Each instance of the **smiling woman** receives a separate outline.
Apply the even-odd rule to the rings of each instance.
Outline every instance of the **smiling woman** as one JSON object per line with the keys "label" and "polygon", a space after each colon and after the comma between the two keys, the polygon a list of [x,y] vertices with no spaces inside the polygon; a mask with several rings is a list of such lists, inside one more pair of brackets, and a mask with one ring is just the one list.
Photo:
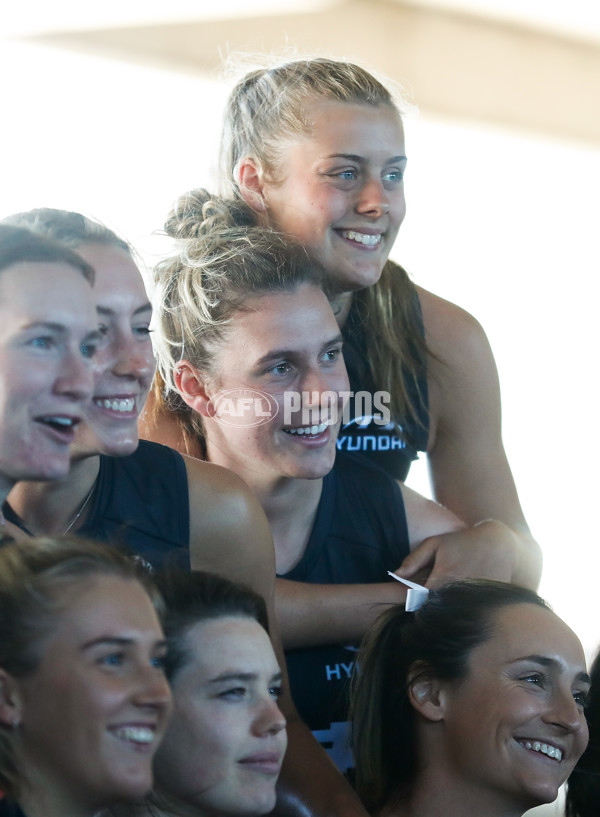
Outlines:
{"label": "smiling woman", "polygon": [[476,580],[451,583],[431,592],[422,607],[412,614],[395,607],[383,614],[361,647],[352,704],[353,732],[357,774],[357,789],[371,813],[393,817],[433,817],[442,813],[452,817],[484,814],[488,817],[518,817],[538,804],[553,802],[586,747],[588,736],[584,706],[590,682],[580,641],[533,591],[502,583]]}
{"label": "smiling woman", "polygon": [[[166,604],[165,630],[168,646],[166,670],[173,693],[173,716],[155,759],[155,789],[146,805],[132,810],[137,815],[169,815],[193,814],[197,817],[213,815],[234,815],[253,817],[271,812],[275,804],[275,789],[287,744],[286,721],[278,706],[282,688],[282,674],[266,631],[266,609],[262,598],[248,589],[218,576],[204,573],[177,573],[158,577],[157,581]],[[132,814],[131,809],[123,809],[119,814]]]}
{"label": "smiling woman", "polygon": [[0,225],[0,499],[4,499],[11,485],[19,479],[48,479],[63,476],[68,472],[70,448],[92,392],[92,376],[90,361],[98,341],[91,289],[93,270],[79,256],[55,243],[13,226]]}
{"label": "smiling woman", "polygon": [[152,784],[151,760],[165,728],[171,700],[163,670],[165,642],[156,612],[161,600],[144,567],[115,550],[74,541],[41,539],[6,546],[0,550],[0,787],[11,800],[0,803],[0,814],[11,813],[11,803],[18,803],[28,817],[88,817],[118,800],[138,798],[147,793]]}

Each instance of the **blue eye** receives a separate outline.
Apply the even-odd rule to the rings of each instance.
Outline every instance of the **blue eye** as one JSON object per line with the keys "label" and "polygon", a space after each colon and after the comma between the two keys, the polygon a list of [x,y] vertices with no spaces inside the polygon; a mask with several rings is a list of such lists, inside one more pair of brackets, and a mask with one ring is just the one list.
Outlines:
{"label": "blue eye", "polygon": [[31,339],[30,343],[33,347],[39,349],[46,350],[50,349],[53,344],[53,339],[48,336],[41,336]]}
{"label": "blue eye", "polygon": [[292,367],[289,363],[285,362],[281,362],[276,365],[268,370],[270,374],[277,376],[283,376],[287,374],[292,371]]}
{"label": "blue eye", "polygon": [[382,176],[383,183],[396,184],[403,182],[404,177],[404,171],[399,169],[395,169],[387,172]]}
{"label": "blue eye", "polygon": [[283,695],[283,689],[281,685],[276,685],[269,688],[269,693],[273,698],[278,699]]}
{"label": "blue eye", "polygon": [[228,689],[220,693],[219,693],[218,697],[228,700],[237,701],[241,700],[245,697],[246,693],[246,687],[236,687],[234,688]]}
{"label": "blue eye", "polygon": [[80,347],[81,353],[84,358],[89,359],[93,358],[96,354],[98,347],[96,344],[87,343]]}
{"label": "blue eye", "polygon": [[334,362],[338,360],[341,354],[341,348],[337,348],[335,349],[331,349],[324,353],[323,358],[326,362]]}
{"label": "blue eye", "polygon": [[124,653],[110,653],[103,656],[98,660],[101,665],[113,667],[118,667],[122,665],[124,660]]}

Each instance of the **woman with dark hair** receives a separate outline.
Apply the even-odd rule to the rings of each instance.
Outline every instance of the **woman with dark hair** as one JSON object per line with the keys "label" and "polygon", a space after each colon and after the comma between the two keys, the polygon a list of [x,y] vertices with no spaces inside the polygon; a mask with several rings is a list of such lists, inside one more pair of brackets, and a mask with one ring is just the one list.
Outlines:
{"label": "woman with dark hair", "polygon": [[12,226],[0,225],[0,504],[18,479],[51,479],[63,476],[68,472],[70,448],[92,392],[91,358],[99,341],[91,288],[94,274],[92,268],[73,252],[49,240],[31,235],[28,231]]}
{"label": "woman with dark hair", "polygon": [[89,817],[118,801],[136,799],[146,794],[152,786],[152,757],[163,734],[170,709],[170,694],[163,667],[166,646],[156,610],[162,611],[161,599],[144,567],[119,551],[78,541],[47,538],[9,544],[0,549],[0,786],[7,799],[0,801],[0,814],[38,817]]}
{"label": "woman with dark hair", "polygon": [[424,604],[413,613],[398,607],[385,611],[364,641],[359,654],[352,700],[353,737],[357,790],[370,813],[390,817],[473,817],[518,817],[534,806],[553,801],[587,745],[588,732],[583,709],[589,686],[582,647],[576,636],[534,591],[503,583],[472,580],[451,583],[430,592]]}
{"label": "woman with dark hair", "polygon": [[155,788],[145,805],[133,811],[138,815],[170,815],[192,814],[196,817],[215,815],[235,815],[254,817],[270,812],[275,805],[275,787],[286,747],[285,719],[276,703],[281,693],[282,674],[268,637],[266,608],[261,597],[245,587],[218,576],[204,573],[172,573],[156,578],[166,605],[165,631],[168,647],[166,670],[173,694],[173,716],[155,761]]}
{"label": "woman with dark hair", "polygon": [[566,817],[596,817],[600,811],[600,653],[594,661],[591,670],[591,687],[586,703],[585,712],[589,730],[589,744],[569,778],[567,785],[566,806]]}

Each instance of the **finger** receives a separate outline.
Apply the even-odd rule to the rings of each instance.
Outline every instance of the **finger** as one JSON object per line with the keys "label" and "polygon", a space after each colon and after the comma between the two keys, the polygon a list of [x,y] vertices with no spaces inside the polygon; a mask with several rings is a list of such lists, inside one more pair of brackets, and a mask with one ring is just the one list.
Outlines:
{"label": "finger", "polygon": [[402,564],[395,572],[402,577],[409,578],[418,572],[427,568],[431,567],[434,563],[438,547],[436,543],[436,538],[433,537],[425,540],[403,560]]}

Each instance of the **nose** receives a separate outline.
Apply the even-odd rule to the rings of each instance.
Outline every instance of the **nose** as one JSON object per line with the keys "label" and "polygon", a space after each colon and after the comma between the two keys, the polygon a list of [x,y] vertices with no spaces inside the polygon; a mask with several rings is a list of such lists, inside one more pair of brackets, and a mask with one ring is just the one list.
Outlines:
{"label": "nose", "polygon": [[275,735],[281,732],[286,726],[286,719],[280,709],[275,699],[270,696],[261,701],[258,706],[255,718],[253,722],[253,730],[255,734],[260,736]]}
{"label": "nose", "polygon": [[82,355],[81,351],[78,347],[70,351],[60,360],[60,367],[56,378],[54,391],[58,394],[64,395],[79,402],[84,402],[92,397],[94,385],[94,373],[91,366],[91,361]]}
{"label": "nose", "polygon": [[374,219],[376,219],[388,213],[390,209],[390,202],[388,192],[379,178],[371,177],[366,180],[359,190],[356,205],[356,212]]}
{"label": "nose", "polygon": [[545,722],[556,726],[568,733],[580,733],[587,730],[587,725],[583,709],[576,702],[570,689],[560,690],[556,689],[551,699],[551,705],[543,718]]}
{"label": "nose", "polygon": [[133,697],[135,704],[141,707],[163,710],[170,708],[171,698],[171,693],[169,685],[163,671],[151,664],[140,665],[137,675]]}
{"label": "nose", "polygon": [[104,356],[104,368],[109,369],[116,377],[128,377],[132,379],[149,379],[154,371],[155,365],[151,344],[132,336],[126,336],[122,333],[118,333],[106,350]]}

